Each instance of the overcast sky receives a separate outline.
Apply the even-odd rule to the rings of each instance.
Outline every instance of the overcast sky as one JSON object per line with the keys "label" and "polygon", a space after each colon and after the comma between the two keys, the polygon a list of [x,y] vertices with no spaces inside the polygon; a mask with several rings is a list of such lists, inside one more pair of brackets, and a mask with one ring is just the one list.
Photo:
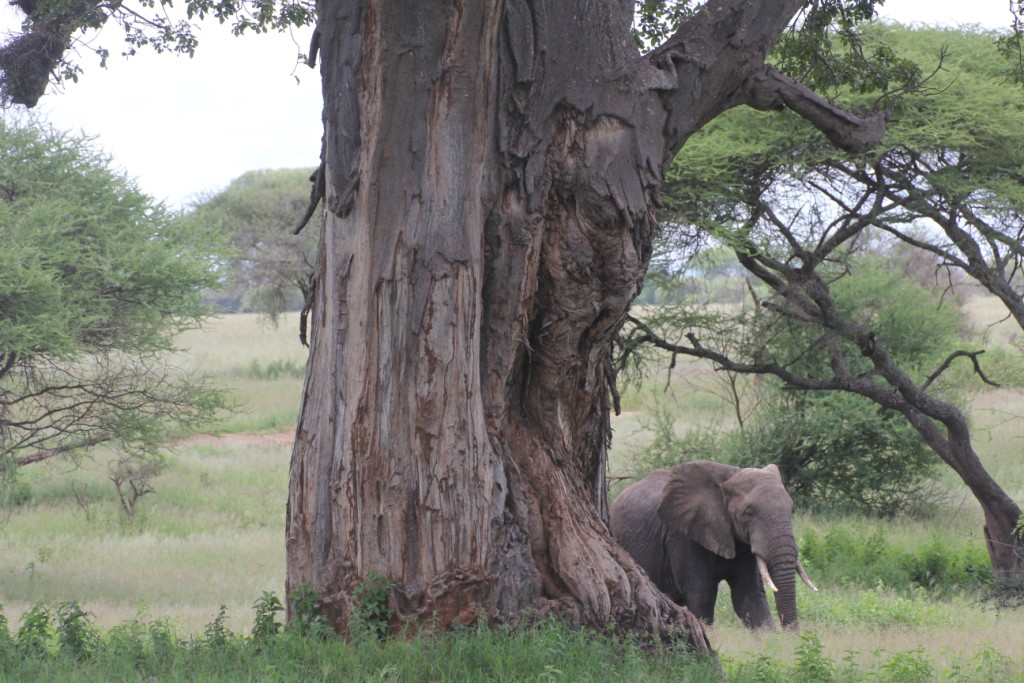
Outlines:
{"label": "overcast sky", "polygon": [[[111,51],[107,69],[100,69],[94,56],[82,53],[83,76],[59,93],[49,92],[36,108],[51,124],[63,129],[80,130],[98,138],[99,145],[112,155],[116,166],[135,178],[146,193],[177,207],[202,194],[217,191],[249,169],[311,167],[319,162],[321,104],[318,72],[295,63],[297,54],[308,50],[310,29],[291,34],[233,37],[226,28],[213,22],[203,25],[195,59],[145,51],[130,59],[120,57],[121,39],[112,25],[97,41]],[[880,14],[897,21],[947,25],[978,24],[990,29],[1009,26],[1008,0],[887,0]],[[0,0],[0,41],[19,24],[18,14]]]}

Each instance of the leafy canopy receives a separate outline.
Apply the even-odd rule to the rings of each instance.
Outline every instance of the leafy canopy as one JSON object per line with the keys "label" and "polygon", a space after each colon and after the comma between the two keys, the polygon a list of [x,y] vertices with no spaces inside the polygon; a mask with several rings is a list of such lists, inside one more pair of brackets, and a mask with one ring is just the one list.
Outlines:
{"label": "leafy canopy", "polygon": [[19,122],[0,118],[0,307],[0,459],[24,463],[113,440],[130,451],[152,453],[168,421],[190,426],[209,417],[223,401],[219,393],[208,388],[202,379],[176,371],[166,359],[179,332],[197,326],[208,313],[201,296],[203,289],[218,284],[214,255],[218,244],[212,233],[181,229],[164,207],[141,193],[130,180],[110,168],[109,159],[87,138],[63,133],[34,122]]}
{"label": "leafy canopy", "polygon": [[233,299],[222,304],[236,310],[252,310],[274,319],[285,311],[300,308],[309,300],[319,232],[316,228],[322,221],[322,207],[318,208],[306,227],[296,236],[293,231],[309,206],[310,175],[313,169],[252,170],[232,181],[224,190],[196,203],[182,220],[193,222],[204,230],[214,230],[224,236],[230,246],[224,263],[228,274],[227,290]]}
{"label": "leafy canopy", "polygon": [[[901,57],[919,63],[942,59],[942,68],[918,91],[905,93],[894,108],[883,144],[863,155],[849,156],[836,151],[794,116],[735,109],[713,121],[690,140],[672,166],[664,192],[669,209],[662,252],[679,261],[660,273],[660,292],[673,291],[666,282],[698,271],[699,260],[687,260],[697,251],[727,247],[748,270],[745,301],[683,299],[684,307],[649,307],[627,332],[626,346],[630,359],[644,356],[629,344],[659,336],[670,351],[708,358],[728,372],[776,374],[788,387],[760,404],[759,413],[745,423],[743,462],[778,462],[807,500],[833,507],[841,496],[858,508],[883,513],[897,510],[921,482],[908,479],[926,472],[934,457],[893,409],[912,413],[941,402],[947,413],[955,412],[971,357],[978,368],[987,365],[969,346],[980,342],[965,336],[958,295],[968,277],[998,296],[1019,320],[1024,320],[1020,283],[1024,258],[1024,183],[1024,148],[1018,132],[1024,127],[1024,94],[1008,79],[991,33],[875,26],[864,29],[866,40],[892,45]],[[878,98],[879,92],[863,93],[851,86],[840,93],[844,107],[853,108]],[[883,347],[891,363],[880,363],[874,347]],[[840,397],[835,390],[861,394]]]}

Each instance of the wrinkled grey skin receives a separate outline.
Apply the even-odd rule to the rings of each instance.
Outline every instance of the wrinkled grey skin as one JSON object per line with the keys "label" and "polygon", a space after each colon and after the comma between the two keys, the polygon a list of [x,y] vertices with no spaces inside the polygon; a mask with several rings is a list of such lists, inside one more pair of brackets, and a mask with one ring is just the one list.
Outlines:
{"label": "wrinkled grey skin", "polygon": [[719,583],[724,579],[730,586],[733,606],[737,614],[749,628],[773,628],[773,623],[762,579],[756,564],[756,555],[763,557],[776,589],[776,606],[783,628],[798,629],[795,588],[798,560],[792,525],[792,500],[785,489],[776,466],[743,469],[708,461],[685,463],[668,470],[657,470],[624,490],[614,501],[610,517],[613,535],[667,595],[705,621],[712,624]]}

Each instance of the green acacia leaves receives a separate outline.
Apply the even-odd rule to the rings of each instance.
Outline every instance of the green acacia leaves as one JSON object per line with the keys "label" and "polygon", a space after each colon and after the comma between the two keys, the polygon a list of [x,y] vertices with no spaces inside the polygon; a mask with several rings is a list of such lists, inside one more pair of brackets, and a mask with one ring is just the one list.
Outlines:
{"label": "green acacia leaves", "polygon": [[224,403],[224,397],[202,378],[177,371],[166,358],[179,332],[198,326],[209,311],[202,299],[203,290],[219,284],[215,255],[219,247],[214,233],[176,222],[166,209],[141,193],[130,180],[109,168],[109,159],[88,140],[31,123],[21,124],[0,119],[0,310],[0,456],[22,464],[62,454],[74,456],[89,447],[112,441],[130,456],[153,457],[170,424],[191,427],[208,420]]}
{"label": "green acacia leaves", "polygon": [[235,179],[222,191],[198,203],[184,219],[207,229],[214,229],[228,240],[230,248],[225,264],[228,281],[219,304],[228,310],[253,310],[275,321],[282,312],[302,307],[310,296],[322,208],[318,209],[309,227],[297,236],[291,233],[309,204],[310,186],[310,169],[253,170]]}
{"label": "green acacia leaves", "polygon": [[75,353],[84,345],[138,352],[166,350],[179,331],[196,325],[206,313],[200,294],[202,288],[216,285],[217,278],[206,255],[196,250],[198,236],[173,229],[168,211],[138,191],[130,181],[108,169],[108,159],[86,140],[51,130],[0,123],[4,143],[0,149],[0,228],[5,246],[3,260],[4,325],[13,336],[0,336],[0,348],[17,350],[20,356]]}

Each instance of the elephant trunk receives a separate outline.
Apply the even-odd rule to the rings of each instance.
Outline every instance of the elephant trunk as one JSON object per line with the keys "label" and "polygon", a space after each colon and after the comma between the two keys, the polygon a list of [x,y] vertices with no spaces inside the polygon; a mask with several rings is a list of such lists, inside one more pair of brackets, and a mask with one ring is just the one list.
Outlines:
{"label": "elephant trunk", "polygon": [[787,520],[769,528],[770,533],[751,533],[751,549],[759,559],[758,565],[767,570],[770,580],[764,580],[765,586],[770,590],[774,584],[776,609],[783,628],[794,630],[798,629],[798,618],[796,604],[797,550],[791,525]]}
{"label": "elephant trunk", "polygon": [[786,562],[768,563],[773,580],[778,590],[775,594],[775,602],[778,615],[783,628],[793,630],[799,629],[796,602],[796,594],[795,590],[796,578],[795,562]]}

